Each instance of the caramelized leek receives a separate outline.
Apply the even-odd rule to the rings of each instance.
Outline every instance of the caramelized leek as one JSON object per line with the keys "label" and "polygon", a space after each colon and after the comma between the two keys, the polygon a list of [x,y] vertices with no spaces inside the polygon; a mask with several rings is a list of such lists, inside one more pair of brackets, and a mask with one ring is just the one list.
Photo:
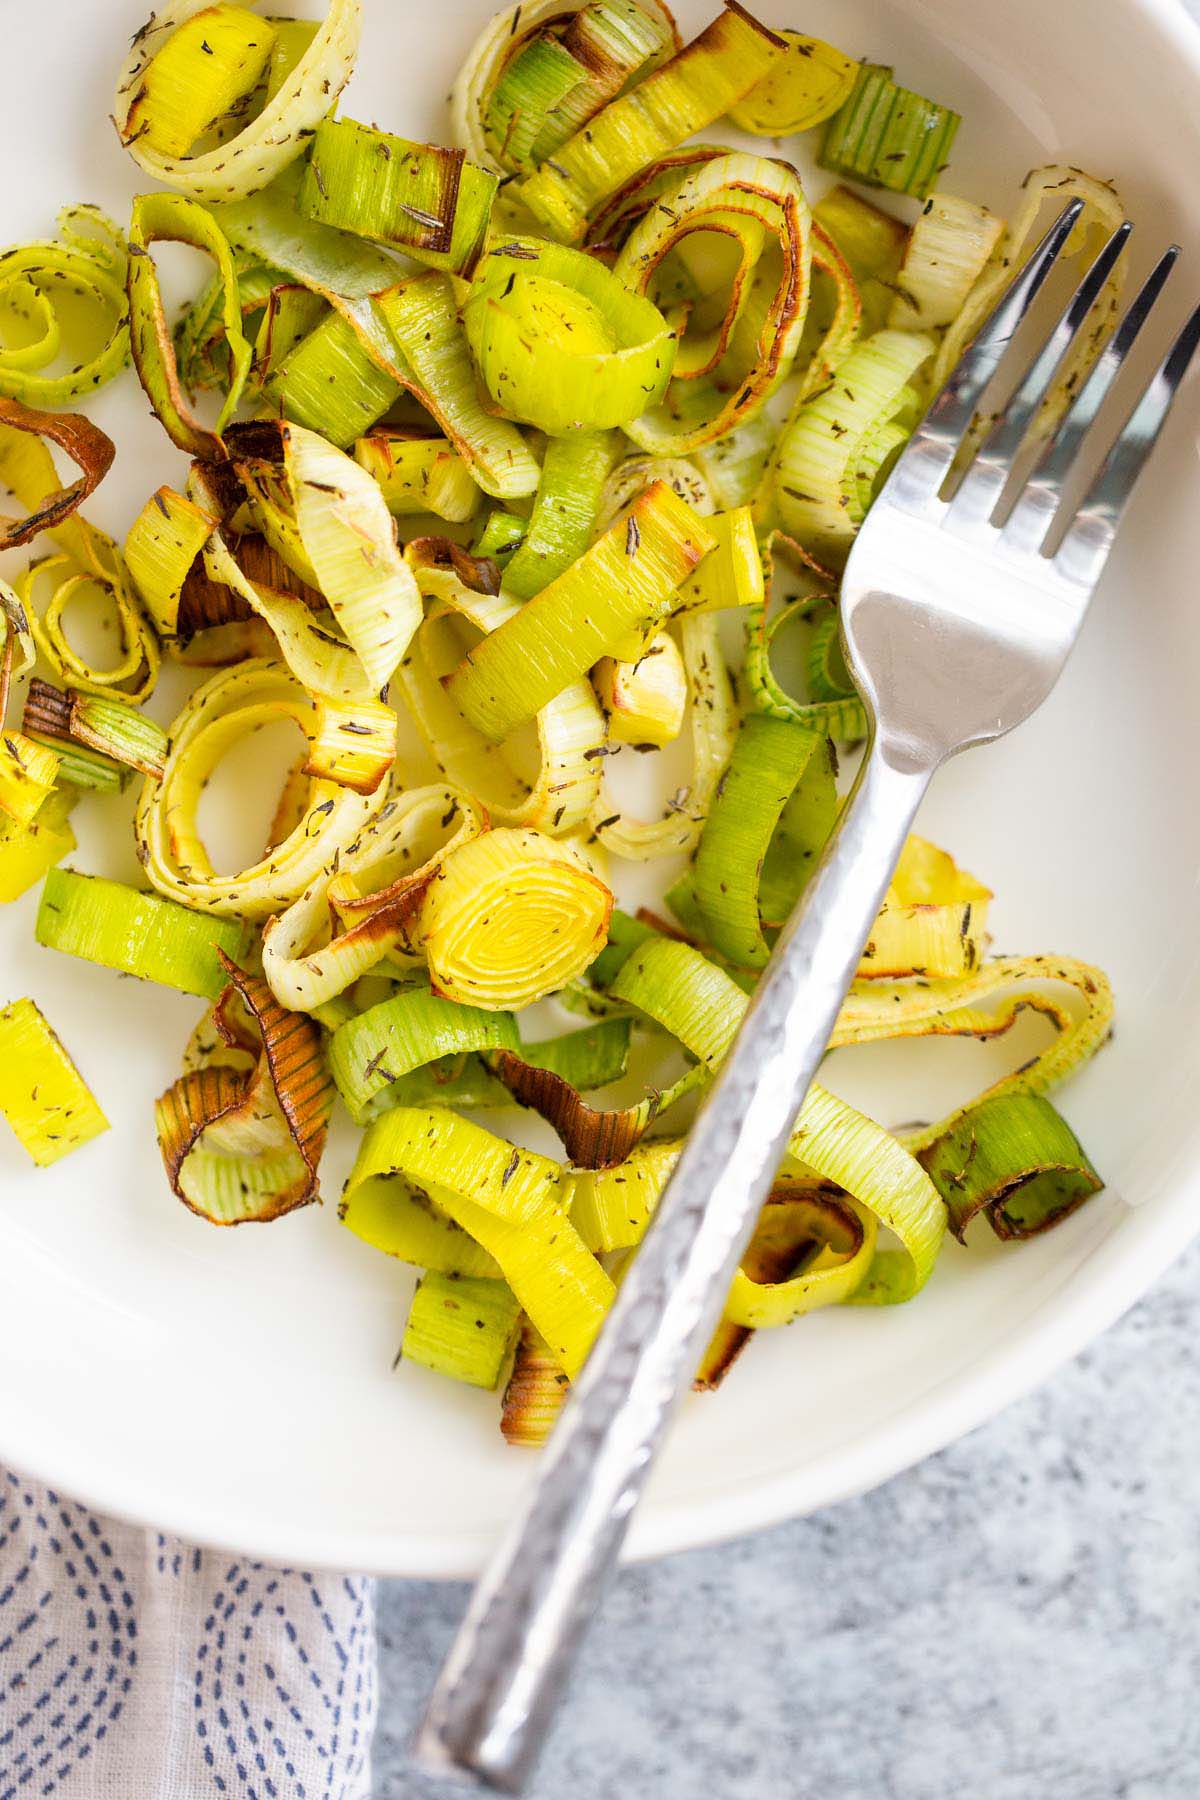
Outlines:
{"label": "caramelized leek", "polygon": [[0,1010],[0,1110],[20,1143],[38,1167],[48,1167],[110,1128],[107,1120],[61,1042],[33,1000],[21,999]]}

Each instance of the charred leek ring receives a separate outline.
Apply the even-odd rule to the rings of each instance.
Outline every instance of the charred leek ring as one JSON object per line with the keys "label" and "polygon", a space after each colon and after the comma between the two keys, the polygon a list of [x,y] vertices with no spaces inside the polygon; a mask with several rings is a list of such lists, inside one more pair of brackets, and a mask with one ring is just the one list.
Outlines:
{"label": "charred leek ring", "polygon": [[[654,397],[627,428],[634,441],[646,451],[683,453],[720,437],[754,414],[787,376],[800,344],[809,297],[812,218],[799,179],[787,165],[742,153],[729,153],[698,166],[642,218],[623,245],[613,273],[640,294],[651,293],[664,307],[679,305],[702,321],[699,330],[681,338],[674,379],[660,404]],[[729,299],[720,318],[709,324],[707,283],[691,263],[716,233],[735,247],[736,263]]]}
{"label": "charred leek ring", "polygon": [[[64,526],[83,501],[88,498],[111,467],[116,449],[110,438],[82,415],[36,411],[16,399],[0,398],[0,478],[29,508],[25,518],[0,517],[0,551],[26,544],[43,530],[52,532]],[[56,444],[82,472],[78,480],[63,488],[43,439]]]}
{"label": "charred leek ring", "polygon": [[255,659],[213,676],[194,692],[173,725],[162,782],[147,781],[139,803],[136,826],[140,854],[149,880],[159,892],[201,911],[263,919],[285,907],[353,841],[386,800],[385,787],[366,797],[331,780],[315,779],[309,785],[299,823],[278,846],[257,863],[234,876],[216,873],[197,828],[197,809],[204,784],[235,741],[279,718],[294,720],[311,743],[317,728],[318,704],[280,664]]}
{"label": "charred leek ring", "polygon": [[[0,349],[0,393],[33,405],[54,408],[84,398],[115,376],[129,358],[128,308],[125,291],[126,245],[117,227],[98,208],[82,205],[64,208],[58,215],[59,240],[19,246],[0,255],[0,308],[23,300],[24,308],[37,314],[42,324],[42,336],[21,346]],[[64,375],[42,373],[59,353],[63,332],[55,300],[63,291],[89,303],[103,320],[107,335],[99,348]]]}
{"label": "charred leek ring", "polygon": [[[829,574],[793,540],[776,531],[768,536],[762,549],[765,579],[765,602],[748,613],[745,679],[754,707],[773,718],[793,721],[840,741],[853,741],[865,736],[867,726],[864,706],[854,690],[833,698],[799,700],[790,695],[779,682],[772,667],[771,654],[776,638],[793,622],[806,619],[829,602]],[[774,566],[780,557],[788,560],[809,579],[819,583],[815,591],[789,600],[772,612],[772,598],[777,579]]]}
{"label": "charred leek ring", "polygon": [[[194,1212],[217,1226],[269,1221],[319,1198],[318,1168],[335,1093],[324,1063],[320,1034],[313,1022],[279,1007],[265,984],[223,957],[230,985],[212,1014],[212,1025],[195,1036],[184,1075],[155,1103],[156,1126],[162,1158],[174,1193]],[[245,1007],[246,1023],[234,1010],[235,999]]]}
{"label": "charred leek ring", "polygon": [[[486,388],[504,413],[555,435],[625,426],[664,396],[675,360],[675,335],[657,307],[590,255],[537,239],[517,237],[493,247],[479,266],[464,313],[467,335]],[[547,356],[553,358],[554,380],[547,382]]]}
{"label": "charred leek ring", "polygon": [[[172,0],[137,33],[119,79],[113,113],[119,136],[145,174],[206,202],[236,200],[264,187],[301,153],[309,136],[329,110],[352,72],[361,30],[362,0],[331,0],[324,21],[284,83],[252,121],[232,140],[196,156],[168,154],[151,147],[146,125],[147,102],[168,112],[179,102],[168,88],[155,97],[152,66],[177,31],[210,4],[210,0]],[[202,72],[208,59],[199,40],[189,50]]]}

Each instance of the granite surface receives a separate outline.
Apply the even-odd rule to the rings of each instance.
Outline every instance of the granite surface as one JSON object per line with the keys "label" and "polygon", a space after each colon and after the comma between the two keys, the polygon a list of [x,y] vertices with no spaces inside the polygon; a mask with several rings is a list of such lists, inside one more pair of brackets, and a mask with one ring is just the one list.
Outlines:
{"label": "granite surface", "polygon": [[[571,1705],[548,1749],[530,1800],[1048,1800],[1193,1800],[1200,1791],[1200,1632],[1198,1628],[1200,1461],[1196,1456],[1200,1387],[1200,1248],[1080,1359],[987,1427],[872,1494],[789,1526],[623,1573],[590,1640]],[[381,1721],[376,1746],[375,1800],[444,1800],[448,1789],[411,1773],[405,1743],[466,1601],[462,1586],[388,1582],[380,1593]]]}

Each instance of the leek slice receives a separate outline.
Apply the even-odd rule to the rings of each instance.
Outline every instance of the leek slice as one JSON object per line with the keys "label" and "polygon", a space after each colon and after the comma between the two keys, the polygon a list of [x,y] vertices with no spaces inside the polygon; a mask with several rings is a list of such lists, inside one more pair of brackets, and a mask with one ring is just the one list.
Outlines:
{"label": "leek slice", "polygon": [[437,540],[414,540],[405,551],[422,593],[432,605],[398,674],[412,715],[431,756],[450,782],[474,795],[493,820],[508,825],[529,826],[560,837],[578,828],[586,819],[598,793],[606,736],[604,717],[586,680],[573,681],[547,702],[536,714],[537,771],[530,780],[521,736],[496,748],[461,712],[441,682],[457,665],[464,647],[462,627],[490,634],[518,615],[520,604],[504,594],[486,593],[488,567]]}
{"label": "leek slice", "polygon": [[[68,555],[55,555],[33,564],[17,579],[16,590],[30,619],[37,650],[56,676],[84,692],[102,694],[119,691],[131,702],[147,699],[155,684],[159,667],[159,653],[155,637],[132,592],[122,570],[114,569],[112,579],[82,568]],[[100,667],[74,648],[65,630],[68,612],[85,604],[102,618],[113,617],[118,641],[117,660],[106,667]],[[50,596],[40,610],[33,604],[39,585],[48,580],[51,584]]]}
{"label": "leek slice", "polygon": [[[810,1171],[837,1184],[893,1232],[902,1248],[876,1250],[850,1292],[823,1283],[819,1270],[810,1285],[814,1305],[849,1299],[855,1303],[890,1304],[907,1300],[924,1285],[937,1259],[947,1222],[940,1196],[920,1164],[888,1133],[814,1083],[810,1089],[789,1144],[789,1154]],[[635,948],[611,985],[612,994],[653,1017],[711,1070],[720,1066],[750,1001],[728,976],[687,945],[656,937]],[[803,1294],[797,1289],[789,1299],[794,1317],[802,1308]]]}
{"label": "leek slice", "polygon": [[272,23],[235,4],[207,5],[178,26],[145,68],[139,91],[130,106],[124,125],[148,150],[173,159],[185,156],[197,139],[248,100],[267,68],[276,34]]}
{"label": "leek slice", "polygon": [[683,726],[688,703],[688,680],[683,658],[674,638],[666,630],[654,636],[641,658],[633,664],[609,658],[601,659],[593,672],[593,685],[608,717],[610,735],[614,740],[641,748],[658,748],[677,739]]}
{"label": "leek slice", "polygon": [[481,492],[464,461],[448,438],[385,426],[376,428],[354,444],[353,457],[377,482],[390,513],[401,518],[414,513],[431,513],[450,522],[463,523],[472,519],[480,506]]}
{"label": "leek slice", "polygon": [[471,49],[449,99],[455,136],[477,162],[501,172],[543,159],[621,91],[629,80],[679,47],[672,17],[660,0],[593,0],[576,8],[553,0],[529,0],[496,14]]}
{"label": "leek slice", "polygon": [[[549,1040],[524,1044],[516,1051],[503,1052],[498,1060],[506,1075],[503,1081],[479,1055],[457,1056],[418,1067],[389,1085],[363,1109],[363,1124],[391,1105],[452,1105],[459,1108],[496,1110],[524,1103],[519,1097],[525,1082],[534,1079],[528,1071],[541,1070],[555,1077],[575,1094],[609,1085],[626,1073],[631,1028],[628,1018],[609,1018]],[[487,1015],[501,1020],[505,1015]]]}
{"label": "leek slice", "polygon": [[[493,247],[479,266],[463,315],[468,338],[484,382],[493,400],[508,415],[558,436],[575,430],[596,431],[624,425],[661,399],[671,375],[675,353],[675,335],[657,307],[588,254],[530,238],[516,238]],[[546,382],[547,354],[554,360],[555,381]]]}
{"label": "leek slice", "polygon": [[832,559],[844,558],[872,499],[916,421],[920,406],[910,382],[934,352],[933,340],[926,335],[888,330],[878,333],[850,353],[839,366],[832,384],[803,403],[787,424],[776,448],[773,500],[784,529],[819,556]]}
{"label": "leek slice", "polygon": [[[128,288],[132,355],[138,375],[154,410],[173,442],[190,455],[216,460],[225,454],[221,434],[237,405],[252,363],[253,348],[244,336],[237,276],[229,246],[214,218],[203,206],[185,196],[154,193],[138,196],[133,203],[129,236]],[[185,243],[210,255],[216,264],[223,291],[222,315],[230,369],[229,385],[214,430],[206,429],[188,408],[182,394],[176,353],[166,321],[160,286],[148,245],[163,240]]]}
{"label": "leek slice", "polygon": [[323,1063],[319,1030],[310,1020],[278,1007],[265,983],[222,957],[230,984],[190,1045],[183,1076],[155,1102],[155,1120],[160,1149],[173,1192],[191,1210],[217,1226],[269,1221],[320,1198],[318,1171],[333,1103],[333,1088]]}
{"label": "leek slice", "polygon": [[[352,72],[361,30],[363,0],[330,0],[325,18],[285,80],[259,113],[232,139],[191,157],[158,147],[144,130],[149,84],[151,112],[169,112],[186,122],[189,117],[180,104],[184,93],[199,90],[189,119],[196,120],[201,96],[208,92],[210,59],[190,22],[200,14],[226,13],[227,7],[212,7],[209,0],[170,0],[136,35],[118,80],[113,114],[118,134],[140,168],[153,178],[205,202],[235,200],[262,189],[301,153],[309,137],[333,104]],[[160,55],[169,55],[176,33],[185,33],[183,52],[169,58],[166,82],[156,81],[153,68]],[[272,40],[275,32],[264,23],[262,38]],[[215,94],[218,109],[228,103]]]}
{"label": "leek slice", "polygon": [[501,1430],[506,1442],[519,1447],[539,1447],[547,1440],[560,1413],[568,1391],[568,1378],[536,1329],[527,1320],[522,1326],[511,1374],[503,1396]]}
{"label": "leek slice", "polygon": [[165,765],[168,737],[163,728],[133,707],[113,698],[76,691],[70,695],[70,733],[74,741],[151,778],[160,779]]}
{"label": "leek slice", "polygon": [[980,205],[944,194],[931,195],[913,226],[897,280],[897,293],[887,322],[894,328],[923,331],[948,326],[960,313],[969,293],[987,265],[1004,229],[1004,221]]}
{"label": "leek slice", "polygon": [[565,1208],[570,1192],[558,1164],[513,1145],[458,1116],[440,1109],[394,1108],[369,1127],[347,1186],[345,1200],[350,1208],[401,1179],[424,1189],[431,1201],[467,1231],[494,1258],[512,1290],[568,1375],[580,1369],[611,1301],[613,1286],[571,1225]]}
{"label": "leek slice", "polygon": [[673,295],[689,307],[696,284],[688,259],[706,250],[712,238],[731,240],[738,262],[723,314],[711,325],[706,307],[694,313],[702,328],[684,333],[673,380],[660,404],[654,399],[626,429],[637,445],[650,452],[684,452],[721,437],[755,413],[786,378],[800,345],[809,295],[811,260],[811,216],[799,179],[787,165],[739,152],[711,159],[691,171],[640,220],[622,246],[613,272],[637,291],[668,305]]}
{"label": "leek slice", "polygon": [[124,557],[131,579],[160,637],[169,641],[178,635],[180,607],[186,579],[220,519],[166,485],[152,495],[132,525],[124,543]]}
{"label": "leek slice", "polygon": [[764,967],[770,950],[763,926],[780,926],[790,914],[833,827],[838,809],[832,748],[827,738],[790,722],[751,713],[744,721],[701,835],[692,872],[692,885],[711,946],[736,966]]}
{"label": "leek slice", "polygon": [[[57,408],[86,397],[119,373],[129,359],[128,307],[125,290],[126,246],[118,227],[98,208],[79,204],[59,211],[57,240],[16,246],[0,254],[0,310],[21,304],[43,318],[43,336],[19,347],[7,344],[0,348],[0,393],[38,407]],[[105,333],[98,348],[88,350],[65,374],[45,372],[62,348],[64,329],[57,305],[64,291],[84,302]]]}
{"label": "leek slice", "polygon": [[[819,226],[847,270],[858,294],[862,334],[868,336],[888,323],[899,271],[911,236],[903,222],[854,191],[840,184],[829,190],[813,208],[814,226]],[[814,322],[824,329],[832,312],[814,295]],[[841,273],[835,263],[830,270],[836,282]],[[835,305],[845,304],[839,285]]]}
{"label": "leek slice", "polygon": [[924,200],[946,166],[961,119],[955,111],[895,84],[890,68],[864,63],[858,70],[854,86],[838,113],[828,121],[819,159],[821,167],[866,183]]}
{"label": "leek slice", "polygon": [[658,820],[631,817],[614,804],[604,780],[592,814],[592,830],[607,851],[635,861],[691,850],[698,840],[737,733],[737,709],[715,619],[705,613],[683,618],[678,626],[679,644],[688,681],[688,720],[692,751],[691,777],[673,792]]}
{"label": "leek slice", "polygon": [[654,71],[632,91],[611,102],[555,151],[554,157],[518,186],[520,200],[562,240],[573,243],[583,235],[588,215],[642,167],[697,133],[753,88],[785,50],[784,42],[738,6],[728,6],[695,40]]}
{"label": "leek slice", "polygon": [[520,541],[504,570],[504,589],[517,600],[529,600],[565,571],[588,547],[600,508],[602,491],[619,453],[619,437],[615,432],[578,432],[549,441],[544,455],[540,479],[532,511]]}
{"label": "leek slice", "polygon": [[193,693],[173,725],[162,782],[147,781],[140,798],[135,826],[141,858],[152,885],[166,897],[201,911],[263,920],[287,905],[349,845],[387,799],[385,787],[366,797],[330,780],[311,780],[299,821],[285,839],[249,868],[235,874],[219,874],[211,862],[197,827],[197,810],[203,786],[227,751],[241,738],[278,719],[293,719],[310,740],[316,729],[318,704],[281,665],[257,658],[210,678]]}
{"label": "leek slice", "polygon": [[[725,434],[697,448],[692,454],[692,460],[706,483],[716,507],[733,510],[749,503],[758,492],[778,430],[777,423],[764,412],[752,416]],[[817,263],[818,236],[814,232],[814,269]]]}
{"label": "leek slice", "polygon": [[784,40],[785,52],[754,87],[728,110],[729,122],[740,130],[775,138],[790,136],[818,125],[840,109],[855,85],[860,64],[824,41],[785,29],[777,34]]}
{"label": "leek slice", "polygon": [[7,729],[0,733],[0,812],[21,826],[30,825],[53,788],[60,769],[60,759],[54,750],[17,731]]}
{"label": "leek slice", "polygon": [[369,354],[354,326],[338,311],[323,317],[293,348],[265,383],[264,398],[288,420],[317,431],[340,449],[349,446],[391,409],[402,390],[401,383]]}
{"label": "leek slice", "polygon": [[[73,729],[73,711],[79,703],[87,702],[106,708],[110,703],[97,697],[61,690],[35,677],[28,687],[22,723],[25,734],[54,751],[59,759],[58,780],[77,788],[113,793],[122,791],[129,774],[129,767],[87,741],[87,734],[78,738]],[[138,747],[149,750],[151,743],[165,745],[165,735],[158,726],[114,702],[135,724],[133,729]],[[137,728],[143,724],[148,728],[145,738]],[[123,720],[116,728],[121,733]],[[143,772],[157,772],[149,767]]]}
{"label": "leek slice", "polygon": [[986,1100],[966,1110],[947,1131],[919,1153],[947,1205],[952,1229],[961,1241],[972,1218],[984,1212],[995,1234],[1003,1240],[1023,1239],[1053,1227],[1104,1186],[1066,1121],[1045,1098],[1029,1094],[1009,1094]]}
{"label": "leek slice", "polygon": [[55,789],[28,825],[22,827],[0,814],[0,904],[7,904],[21,897],[41,880],[66,855],[76,849],[77,842],[68,822],[68,815],[74,800],[73,792]]}
{"label": "leek slice", "polygon": [[[762,549],[766,590],[764,605],[752,609],[748,615],[745,678],[754,707],[770,716],[798,722],[838,740],[858,740],[866,734],[866,716],[861,701],[851,686],[844,693],[799,700],[790,695],[776,678],[770,656],[776,639],[793,621],[809,619],[829,603],[829,575],[800,545],[780,532],[768,534]],[[772,610],[773,591],[777,581],[776,564],[781,561],[791,562],[807,579],[818,583],[814,591],[799,596]]]}
{"label": "leek slice", "polygon": [[[111,439],[82,415],[37,411],[14,399],[0,398],[0,479],[27,507],[26,518],[0,517],[0,551],[26,544],[42,531],[61,532],[110,469],[116,451]],[[60,481],[43,438],[57,445],[81,471],[79,478],[65,487]],[[88,527],[66,540],[72,549]]]}
{"label": "leek slice", "polygon": [[356,1122],[361,1122],[371,1101],[406,1074],[443,1057],[496,1049],[518,1050],[520,1041],[512,1014],[460,1004],[419,989],[400,994],[352,1018],[334,1032],[329,1042],[328,1061],[336,1086]]}
{"label": "leek slice", "polygon": [[[281,916],[269,920],[263,935],[263,971],[279,1002],[294,1009],[312,1010],[329,1002],[386,958],[416,953],[419,910],[430,881],[447,856],[488,828],[485,817],[466,796],[438,784],[388,796],[377,814],[338,855],[336,873],[323,869]],[[330,935],[333,918],[341,925],[340,933]]]}
{"label": "leek slice", "polygon": [[706,527],[716,539],[715,547],[680,586],[674,611],[676,617],[696,612],[708,612],[762,604],[765,598],[765,583],[761,556],[751,506],[742,505],[709,515]]}
{"label": "leek slice", "polygon": [[209,999],[216,999],[227,984],[219,953],[238,958],[248,951],[249,931],[242,921],[214,919],[152,894],[139,893],[116,882],[54,868],[46,878],[35,928],[36,941],[48,948]]}
{"label": "leek slice", "polygon": [[516,1340],[522,1308],[509,1287],[502,1281],[445,1275],[435,1271],[425,1274],[416,1287],[401,1346],[401,1359],[418,1363],[448,1377],[490,1390],[495,1388]]}
{"label": "leek slice", "polygon": [[39,1167],[48,1167],[110,1128],[108,1122],[65,1048],[34,1001],[26,998],[14,1002],[0,1010],[0,1109],[22,1147]]}
{"label": "leek slice", "polygon": [[435,994],[494,1011],[520,1008],[566,985],[591,962],[606,940],[613,895],[572,846],[527,829],[502,828],[483,834],[446,857],[431,883],[421,908],[420,933]]}
{"label": "leek slice", "polygon": [[656,482],[568,569],[470,652],[447,682],[447,690],[467,718],[492,741],[501,740],[607,654],[621,654],[631,633],[655,626],[664,615],[677,586],[715,542],[697,515],[662,482]]}
{"label": "leek slice", "polygon": [[326,120],[317,128],[297,203],[303,216],[402,251],[414,259],[463,278],[470,275],[482,251],[497,184],[496,176],[466,160],[463,151],[410,142],[350,120]]}
{"label": "leek slice", "polygon": [[[526,518],[494,507],[489,511],[483,527],[476,538],[472,550],[474,557],[491,561],[503,572],[525,539],[529,522]],[[559,448],[568,448],[575,440],[555,440]]]}
{"label": "leek slice", "polygon": [[890,979],[911,974],[940,980],[970,973],[981,962],[987,945],[986,920],[992,892],[968,873],[958,869],[951,857],[928,841],[914,835],[908,838],[859,964],[858,977]]}

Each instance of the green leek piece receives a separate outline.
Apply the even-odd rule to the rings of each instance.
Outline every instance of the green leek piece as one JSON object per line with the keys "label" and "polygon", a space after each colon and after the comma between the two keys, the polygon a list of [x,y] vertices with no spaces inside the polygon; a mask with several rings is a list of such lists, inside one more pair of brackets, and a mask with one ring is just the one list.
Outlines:
{"label": "green leek piece", "polygon": [[391,514],[401,517],[416,513],[432,513],[450,522],[463,523],[472,519],[479,508],[481,493],[462,457],[447,438],[384,425],[359,438],[354,445],[354,458],[376,479]]}
{"label": "green leek piece", "polygon": [[[521,522],[522,535],[505,565],[504,590],[517,599],[530,600],[587,550],[596,523],[602,489],[621,450],[617,432],[581,432],[548,442],[531,518]],[[503,517],[494,514],[487,524],[498,536],[501,553],[505,544]],[[482,547],[482,538],[475,553],[496,555],[494,549]]]}
{"label": "green leek piece", "polygon": [[658,309],[592,256],[534,238],[516,237],[494,246],[479,266],[464,313],[467,336],[484,383],[495,402],[510,417],[536,426],[553,436],[580,430],[597,431],[625,425],[662,399],[675,362],[675,334]]}
{"label": "green leek piece", "polygon": [[268,64],[264,103],[269,106],[276,98],[311,46],[320,28],[316,22],[302,19],[276,18],[269,21],[275,30]]}
{"label": "green leek piece", "polygon": [[0,814],[20,825],[30,825],[53,788],[60,771],[60,757],[52,745],[40,742],[21,732],[6,729],[0,732]]}
{"label": "green leek piece", "polygon": [[465,160],[464,151],[413,143],[350,120],[325,120],[317,129],[297,204],[304,216],[397,249],[419,261],[457,276],[469,276],[483,249],[491,209],[498,186],[497,176]]}
{"label": "green leek piece", "polygon": [[108,1129],[108,1122],[64,1047],[33,1000],[21,999],[0,1010],[0,1110],[20,1143],[39,1167],[49,1166]]}
{"label": "green leek piece", "polygon": [[971,1219],[983,1211],[997,1236],[1004,1240],[1022,1239],[1051,1228],[1104,1186],[1067,1122],[1042,1095],[1011,1093],[982,1101],[957,1115],[949,1131],[919,1152],[919,1159],[929,1172],[948,1209],[952,1229],[961,1240]]}
{"label": "green leek piece", "polygon": [[[809,1305],[849,1300],[857,1304],[894,1304],[911,1298],[928,1279],[940,1250],[946,1226],[945,1208],[936,1188],[920,1164],[893,1136],[813,1083],[789,1143],[789,1153],[814,1173],[839,1185],[900,1239],[901,1248],[874,1250],[868,1270],[853,1262],[840,1266],[831,1282],[818,1274],[800,1285]],[[611,983],[610,994],[650,1016],[714,1073],[726,1055],[750,1001],[730,977],[689,946],[656,936],[634,950]]]}
{"label": "green leek piece", "polygon": [[825,736],[779,719],[751,714],[743,722],[735,748],[704,826],[690,879],[704,921],[706,939],[722,957],[741,967],[763,967],[770,953],[763,927],[780,926],[790,914],[834,825],[838,808],[832,747]]}
{"label": "green leek piece", "polygon": [[822,167],[884,189],[925,199],[946,165],[961,119],[955,111],[895,84],[890,68],[865,63],[860,69],[854,87],[839,111],[827,123],[819,161]]}
{"label": "green leek piece", "polygon": [[854,349],[838,366],[837,379],[801,405],[788,422],[777,446],[774,473],[774,502],[783,527],[808,550],[824,560],[844,558],[874,496],[922,410],[911,382],[934,351],[933,340],[923,334],[884,330]]}
{"label": "green leek piece", "polygon": [[635,89],[612,101],[555,151],[554,157],[519,185],[518,194],[523,203],[563,241],[574,242],[584,235],[589,214],[642,168],[705,128],[758,83],[785,50],[784,42],[738,6],[728,6],[693,42],[652,72]]}
{"label": "green leek piece", "polygon": [[505,1281],[482,1278],[461,1277],[432,1271],[422,1277],[414,1294],[401,1347],[401,1357],[454,1379],[489,1390],[495,1389],[515,1343],[522,1313],[521,1305]]}
{"label": "green leek piece", "polygon": [[76,742],[152,778],[159,779],[165,767],[168,744],[168,733],[147,715],[118,699],[76,691],[71,694],[70,732]]}
{"label": "green leek piece", "polygon": [[621,653],[632,634],[656,625],[668,612],[676,588],[715,541],[698,515],[664,483],[656,482],[568,569],[470,652],[447,682],[448,691],[472,724],[499,743],[605,655]]}
{"label": "green leek piece", "polygon": [[[468,1110],[511,1108],[515,1097],[477,1055],[449,1057],[414,1069],[377,1095],[363,1110],[363,1124],[391,1106],[446,1105]],[[580,1093],[608,1086],[626,1073],[631,1023],[625,1017],[605,1019],[549,1040],[520,1044],[516,1053],[527,1066],[551,1072]]]}
{"label": "green leek piece", "polygon": [[[490,558],[503,571],[520,548],[528,530],[529,520],[499,508],[493,508],[489,512],[482,528],[472,546],[472,554],[478,558]],[[578,440],[556,440],[564,449]]]}
{"label": "green leek piece", "polygon": [[534,144],[546,131],[549,116],[585,79],[585,71],[568,49],[550,31],[532,37],[505,68],[491,95],[486,113],[486,128],[498,159],[508,168],[523,168],[529,164]]}
{"label": "green leek piece", "polygon": [[287,281],[279,275],[267,295],[255,343],[254,379],[261,388],[281,369],[294,350],[328,316],[329,306],[323,296],[298,283]]}
{"label": "green leek piece", "polygon": [[511,1014],[462,1005],[420,989],[390,999],[354,1017],[334,1033],[329,1043],[329,1065],[338,1090],[356,1122],[361,1122],[365,1109],[376,1096],[410,1071],[447,1056],[496,1048],[518,1049],[520,1039]]}
{"label": "green leek piece", "polygon": [[579,1371],[612,1301],[613,1284],[582,1241],[568,1218],[569,1178],[556,1162],[521,1148],[444,1109],[397,1107],[380,1116],[367,1131],[345,1192],[346,1210],[362,1209],[414,1185],[493,1257],[503,1276],[569,1376]]}
{"label": "green leek piece", "polygon": [[246,954],[250,931],[241,921],[200,914],[158,896],[138,892],[113,881],[52,868],[45,882],[35,928],[36,940],[45,947],[212,1000],[221,994],[228,982],[217,955],[222,950],[235,961]]}
{"label": "green leek piece", "polygon": [[[79,204],[59,211],[57,240],[16,246],[0,255],[0,314],[7,328],[15,313],[41,322],[41,334],[15,344],[6,332],[0,347],[0,393],[40,408],[59,408],[86,397],[115,376],[129,360],[128,304],[125,289],[127,251],[120,229],[98,208]],[[71,367],[64,373],[46,372],[63,350],[73,312],[59,316],[64,295],[86,306],[89,323],[85,348],[70,357]],[[102,334],[97,349],[92,317],[98,320]],[[74,347],[73,325],[69,340]]]}
{"label": "green leek piece", "polygon": [[350,446],[390,409],[401,392],[401,384],[375,362],[365,350],[355,329],[339,312],[330,312],[297,344],[264,386],[264,398],[289,420],[319,432],[340,449]]}

